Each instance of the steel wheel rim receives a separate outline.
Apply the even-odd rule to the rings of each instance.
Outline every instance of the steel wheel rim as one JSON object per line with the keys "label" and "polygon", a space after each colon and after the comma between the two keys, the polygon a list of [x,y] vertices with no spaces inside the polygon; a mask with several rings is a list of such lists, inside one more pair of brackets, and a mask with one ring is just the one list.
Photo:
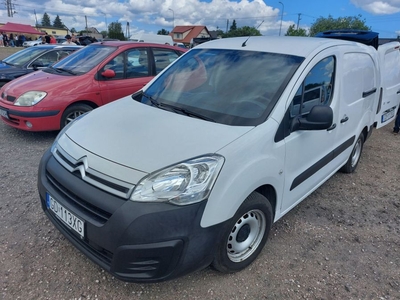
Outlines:
{"label": "steel wheel rim", "polygon": [[351,166],[354,167],[357,163],[359,159],[361,154],[361,150],[362,146],[361,139],[358,139],[354,149],[351,161]]}
{"label": "steel wheel rim", "polygon": [[228,237],[227,248],[226,247],[228,258],[233,262],[240,262],[245,260],[251,256],[258,248],[264,236],[266,225],[266,218],[264,213],[260,210],[251,210],[240,217],[237,221],[233,227]]}

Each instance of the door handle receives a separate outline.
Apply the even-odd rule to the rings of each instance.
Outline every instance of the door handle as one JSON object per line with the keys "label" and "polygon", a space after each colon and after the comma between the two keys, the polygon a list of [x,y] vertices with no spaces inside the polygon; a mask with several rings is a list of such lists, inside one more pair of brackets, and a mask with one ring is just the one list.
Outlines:
{"label": "door handle", "polygon": [[370,90],[362,93],[362,97],[364,98],[369,96],[370,95],[374,94],[377,90],[378,89],[374,88]]}
{"label": "door handle", "polygon": [[335,124],[331,124],[333,125],[326,130],[329,131],[330,131],[336,128],[336,123],[333,123]]}
{"label": "door handle", "polygon": [[400,90],[399,91],[398,89],[397,94],[400,94]]}
{"label": "door handle", "polygon": [[350,119],[346,116],[342,119],[341,119],[340,123],[344,123],[348,121]]}

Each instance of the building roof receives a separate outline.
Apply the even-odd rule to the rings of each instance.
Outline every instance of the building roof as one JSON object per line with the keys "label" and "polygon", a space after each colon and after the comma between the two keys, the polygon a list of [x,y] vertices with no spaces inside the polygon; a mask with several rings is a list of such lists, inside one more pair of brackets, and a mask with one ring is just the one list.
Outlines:
{"label": "building roof", "polygon": [[23,24],[7,22],[6,24],[0,27],[0,32],[22,33],[30,34],[43,35],[44,33],[38,31],[34,28],[32,26]]}
{"label": "building roof", "polygon": [[188,44],[191,42],[192,38],[200,37],[200,33],[205,29],[209,35],[209,32],[206,26],[200,25],[197,26],[193,25],[189,25],[187,26],[176,26],[172,31],[170,34],[173,38],[174,37],[174,33],[179,33],[183,34],[187,32],[188,32],[187,36],[185,38],[180,40],[174,39],[174,41],[183,43]]}

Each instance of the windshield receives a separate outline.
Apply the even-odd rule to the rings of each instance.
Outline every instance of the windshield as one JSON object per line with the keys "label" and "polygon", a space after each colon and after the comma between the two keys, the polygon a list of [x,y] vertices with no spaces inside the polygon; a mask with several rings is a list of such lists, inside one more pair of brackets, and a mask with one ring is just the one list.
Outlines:
{"label": "windshield", "polygon": [[[118,48],[116,47],[107,46],[101,45],[90,45],[76,51],[59,62],[53,65],[52,68],[58,69],[74,74],[79,75],[84,74],[96,67],[107,57]],[[50,71],[49,69],[44,71]]]}
{"label": "windshield", "polygon": [[254,126],[264,122],[275,105],[288,82],[304,58],[280,54],[262,52],[235,50],[205,49],[192,49],[165,72],[146,90],[145,94],[135,96],[135,99],[147,104],[193,117],[197,117],[223,124],[241,126]]}
{"label": "windshield", "polygon": [[34,47],[30,47],[23,50],[19,51],[12,55],[2,60],[4,62],[8,64],[16,66],[20,66],[24,65],[41,54],[49,50],[49,48]]}

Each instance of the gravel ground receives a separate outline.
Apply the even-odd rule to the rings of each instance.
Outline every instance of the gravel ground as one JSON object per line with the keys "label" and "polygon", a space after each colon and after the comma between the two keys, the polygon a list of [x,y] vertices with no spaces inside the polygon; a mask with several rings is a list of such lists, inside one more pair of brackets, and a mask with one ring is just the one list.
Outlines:
{"label": "gravel ground", "polygon": [[41,210],[36,184],[38,163],[42,155],[55,138],[56,133],[32,133],[15,130],[0,122],[0,253],[1,267],[0,271],[1,299],[400,299],[400,165],[399,154],[400,136],[392,136],[392,124],[375,131],[365,145],[363,155],[356,172],[352,174],[338,173],[273,226],[269,240],[257,260],[248,268],[236,274],[225,275],[208,268],[175,280],[153,284],[136,284],[119,281],[93,263],[78,251],[56,230]]}

